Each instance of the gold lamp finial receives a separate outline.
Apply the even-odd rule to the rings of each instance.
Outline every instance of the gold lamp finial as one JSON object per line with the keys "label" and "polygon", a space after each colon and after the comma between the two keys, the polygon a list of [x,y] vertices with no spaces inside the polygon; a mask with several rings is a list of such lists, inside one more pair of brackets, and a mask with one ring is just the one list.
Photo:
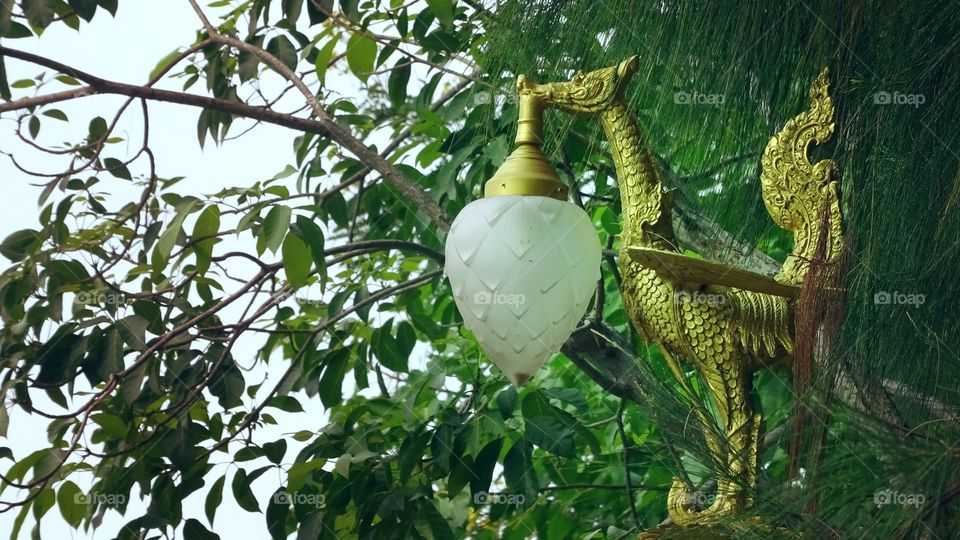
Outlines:
{"label": "gold lamp finial", "polygon": [[541,150],[543,134],[543,115],[544,105],[535,95],[524,91],[527,79],[522,75],[518,79],[517,85],[519,95],[518,128],[516,140],[517,147],[498,169],[494,175],[485,185],[484,196],[489,197],[501,195],[520,195],[549,197],[564,201],[567,199],[568,189],[560,180],[555,170]]}

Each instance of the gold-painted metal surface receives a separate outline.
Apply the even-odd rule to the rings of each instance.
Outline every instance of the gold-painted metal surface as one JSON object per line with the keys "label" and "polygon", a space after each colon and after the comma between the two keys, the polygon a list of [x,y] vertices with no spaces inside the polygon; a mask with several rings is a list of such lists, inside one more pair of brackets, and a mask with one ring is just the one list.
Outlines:
{"label": "gold-painted metal surface", "polygon": [[706,285],[733,287],[749,291],[793,298],[799,294],[799,287],[778,281],[771,277],[723,264],[687,256],[676,252],[638,246],[626,246],[626,250],[630,257],[642,265],[653,269],[663,279],[697,286]]}
{"label": "gold-painted metal surface", "polygon": [[[695,408],[718,472],[715,500],[705,508],[694,507],[694,497],[676,477],[668,495],[668,512],[675,525],[708,524],[751,506],[754,496],[762,421],[750,404],[752,373],[762,367],[792,361],[794,292],[807,271],[823,219],[822,209],[828,209],[828,261],[835,259],[842,241],[836,193],[836,165],[830,160],[811,165],[806,154],[812,144],[822,144],[833,132],[833,107],[827,91],[827,73],[825,69],[811,86],[811,108],[791,120],[769,143],[764,154],[762,184],[764,202],[775,223],[794,233],[798,243],[775,280],[752,280],[741,271],[716,263],[683,265],[676,260],[663,264],[629,256],[631,252],[676,252],[671,219],[672,197],[663,191],[662,181],[640,123],[625,102],[624,91],[637,66],[636,56],[620,64],[588,73],[578,72],[570,82],[537,85],[521,77],[518,83],[521,100],[536,100],[536,111],[550,106],[574,114],[599,117],[614,160],[623,205],[621,247],[618,264],[622,277],[622,295],[632,324],[650,342],[657,343],[682,386],[693,393],[677,359],[692,362],[709,385],[721,425],[702,407]],[[732,273],[748,281],[729,282]]]}
{"label": "gold-painted metal surface", "polygon": [[[795,246],[775,278],[780,282],[799,285],[808,270],[809,262],[813,259],[821,227],[828,227],[824,257],[825,263],[835,262],[842,248],[841,216],[839,207],[838,188],[839,169],[833,160],[826,159],[812,165],[807,156],[810,146],[821,144],[830,138],[835,130],[833,102],[829,94],[829,72],[825,67],[810,87],[810,108],[790,120],[781,131],[770,139],[761,160],[762,167],[761,180],[763,200],[770,215],[778,225],[794,234]],[[825,226],[822,217],[825,211],[828,219]]]}
{"label": "gold-painted metal surface", "polygon": [[[485,185],[484,197],[503,195],[525,195],[550,197],[566,201],[568,193],[568,187],[561,182],[555,170],[541,150],[543,117],[543,104],[531,95],[520,93],[518,128],[516,140],[517,147],[498,169],[494,175]],[[518,80],[518,89],[526,85],[526,80],[522,75]]]}

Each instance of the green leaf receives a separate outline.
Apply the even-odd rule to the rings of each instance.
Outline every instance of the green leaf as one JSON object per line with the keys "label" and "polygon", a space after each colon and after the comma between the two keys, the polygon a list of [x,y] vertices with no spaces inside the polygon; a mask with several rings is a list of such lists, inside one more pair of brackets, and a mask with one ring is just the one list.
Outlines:
{"label": "green leaf", "polygon": [[310,253],[321,283],[321,290],[325,289],[326,276],[325,247],[325,240],[323,231],[316,223],[305,216],[297,216],[294,232],[309,246]]}
{"label": "green leaf", "polygon": [[390,73],[388,81],[388,95],[395,109],[405,102],[407,95],[407,87],[411,74],[411,66],[408,60],[401,59],[397,61]]}
{"label": "green leaf", "polygon": [[277,58],[291,70],[295,70],[298,62],[298,58],[297,51],[295,47],[285,35],[278,35],[268,42],[266,50]]}
{"label": "green leaf", "polygon": [[333,0],[307,0],[307,10],[310,26],[322,23],[328,18],[328,14],[333,13]]}
{"label": "green leaf", "polygon": [[328,461],[324,458],[318,458],[305,462],[294,463],[287,472],[287,488],[291,491],[297,491],[308,481],[312,472],[322,467]]}
{"label": "green leaf", "polygon": [[35,519],[39,522],[49,509],[54,506],[56,499],[56,494],[52,488],[46,488],[41,491],[34,499],[32,507]]}
{"label": "green leaf", "polygon": [[264,454],[268,459],[270,461],[275,464],[280,464],[287,450],[287,442],[283,438],[278,440],[269,442],[263,445]]}
{"label": "green leaf", "polygon": [[472,476],[470,480],[471,492],[474,494],[488,490],[492,481],[493,475],[503,443],[503,439],[495,439],[486,445],[477,455],[473,462],[472,471]]}
{"label": "green leaf", "polygon": [[257,77],[259,64],[259,60],[256,55],[253,54],[246,51],[241,51],[238,55],[238,67],[237,72],[241,82],[245,82],[253,79]]}
{"label": "green leaf", "polygon": [[328,408],[339,404],[342,399],[342,391],[343,381],[347,368],[347,363],[350,353],[350,349],[338,349],[327,356],[324,370],[319,382],[318,392],[323,405]]}
{"label": "green leaf", "polygon": [[34,115],[29,118],[28,124],[28,128],[30,135],[32,139],[36,139],[39,133],[41,127],[39,118]]}
{"label": "green leaf", "polygon": [[359,33],[353,33],[349,39],[347,45],[346,58],[350,69],[362,82],[366,82],[374,67],[377,51],[377,46],[375,42],[369,38]]}
{"label": "green leaf", "polygon": [[294,234],[287,234],[283,241],[282,248],[282,260],[287,280],[294,289],[298,288],[305,285],[310,274],[312,264],[310,248]]}
{"label": "green leaf", "polygon": [[266,519],[268,532],[273,540],[283,540],[287,539],[286,523],[290,508],[289,501],[286,499],[287,495],[286,491],[281,488],[275,492],[268,502],[266,510]]}
{"label": "green leaf", "polygon": [[[27,38],[34,36],[29,28],[24,25],[14,21],[12,21],[8,30],[4,32],[2,37],[10,39]],[[5,2],[0,2],[1,4]]]}
{"label": "green leaf", "polygon": [[402,321],[397,326],[397,330],[396,341],[399,353],[401,358],[409,358],[416,344],[416,335],[412,325],[406,321]]}
{"label": "green leaf", "polygon": [[517,404],[518,395],[515,387],[511,385],[496,395],[496,403],[501,416],[508,418],[512,416]]}
{"label": "green leaf", "polygon": [[53,21],[55,14],[52,0],[22,0],[21,4],[24,14],[32,26],[40,28],[45,28]]}
{"label": "green leaf", "polygon": [[526,438],[541,448],[558,456],[571,458],[575,456],[575,446],[572,430],[568,429],[561,421],[556,418],[547,416],[538,416],[526,420]]}
{"label": "green leaf", "polygon": [[197,519],[190,518],[185,521],[183,529],[183,534],[184,540],[220,540],[220,536],[210,531],[201,523]]}
{"label": "green leaf", "polygon": [[449,472],[454,439],[453,429],[450,425],[442,424],[435,431],[431,441],[431,455],[433,456],[434,462],[441,474],[445,475]]}
{"label": "green leaf", "polygon": [[24,504],[20,512],[15,519],[12,529],[10,539],[14,540],[20,537],[19,533],[22,527],[23,523],[29,512],[30,506],[32,504],[28,503]]}
{"label": "green leaf", "polygon": [[442,25],[449,28],[453,25],[455,14],[455,9],[453,0],[427,0],[427,3]]}
{"label": "green leaf", "polygon": [[178,57],[182,52],[178,49],[174,49],[159,61],[149,75],[149,80],[153,80]]}
{"label": "green leaf", "polygon": [[[215,235],[219,230],[220,224],[220,210],[218,205],[208,205],[200,214],[194,226],[192,237],[195,240],[209,236]],[[199,275],[205,274],[211,263],[214,244],[217,242],[217,238],[211,237],[196,242],[193,247],[194,252],[196,256],[196,270]]]}
{"label": "green leaf", "polygon": [[315,60],[315,69],[317,77],[322,84],[325,84],[325,76],[333,55],[336,44],[336,40],[330,40],[325,46],[318,50]]}
{"label": "green leaf", "polygon": [[573,406],[580,412],[586,412],[588,407],[587,402],[580,390],[575,388],[561,387],[544,389],[544,393],[550,398],[559,400],[567,403]]}
{"label": "green leaf", "polygon": [[73,528],[78,528],[85,514],[86,506],[80,502],[82,497],[82,493],[79,487],[71,481],[65,480],[60,486],[56,499],[61,514],[65,521]]}
{"label": "green leaf", "polygon": [[187,203],[179,207],[174,217],[166,229],[161,235],[155,247],[153,262],[154,268],[161,268],[165,267],[178,237],[182,229],[183,223],[193,207],[193,203]]}
{"label": "green leaf", "polygon": [[63,121],[68,121],[67,115],[58,109],[47,109],[41,113],[45,116]]}
{"label": "green leaf", "polygon": [[232,361],[222,364],[210,387],[211,393],[217,397],[221,406],[228,408],[236,407],[242,405],[241,397],[245,386],[245,382],[243,377],[239,370]]}
{"label": "green leaf", "polygon": [[[12,96],[6,71],[4,57],[0,54],[0,99],[11,101]],[[5,33],[0,29],[0,36]],[[0,5],[4,4],[0,1]]]}
{"label": "green leaf", "polygon": [[270,210],[265,218],[261,234],[265,246],[274,254],[280,246],[289,228],[292,213],[290,208],[282,205],[275,205]]}
{"label": "green leaf", "polygon": [[118,0],[97,0],[100,7],[107,10],[112,16],[116,15],[118,4]]}
{"label": "green leaf", "polygon": [[68,0],[68,3],[77,15],[88,22],[91,21],[96,11],[97,5],[96,0]]}
{"label": "green leaf", "polygon": [[440,513],[431,499],[423,500],[417,513],[417,531],[426,538],[434,540],[453,540],[455,536],[448,522]]}
{"label": "green leaf", "polygon": [[393,371],[400,372],[406,372],[408,368],[408,357],[402,353],[396,340],[391,333],[391,320],[383,326],[375,330],[372,339],[372,346],[377,358],[384,366]]}
{"label": "green leaf", "polygon": [[259,458],[265,455],[263,448],[255,446],[246,446],[238,450],[234,455],[234,461],[241,462],[251,461]]}
{"label": "green leaf", "polygon": [[116,325],[125,343],[131,348],[135,350],[142,350],[146,347],[145,332],[149,322],[144,318],[134,314],[125,317],[118,321]]}
{"label": "green leaf", "polygon": [[116,158],[104,158],[104,167],[115,177],[128,180],[132,180],[131,174],[125,164]]}
{"label": "green leaf", "polygon": [[206,497],[204,505],[205,514],[210,524],[213,525],[216,512],[222,501],[222,492],[225,480],[225,476],[221,476],[214,483]]}
{"label": "green leaf", "polygon": [[508,487],[515,493],[525,495],[525,505],[531,505],[535,500],[539,490],[539,484],[532,460],[532,446],[523,439],[516,441],[507,453],[503,462],[504,476]]}
{"label": "green leaf", "polygon": [[122,439],[126,437],[128,429],[127,427],[127,423],[117,415],[106,413],[102,413],[91,417],[94,422],[101,426],[106,433],[115,438]]}
{"label": "green leaf", "polygon": [[40,232],[30,229],[24,229],[11,234],[0,243],[0,254],[14,262],[18,262],[24,258],[38,247],[42,238]]}
{"label": "green leaf", "polygon": [[401,483],[405,482],[416,468],[420,466],[424,451],[431,440],[431,433],[422,433],[416,436],[412,435],[406,437],[398,452],[398,463]]}
{"label": "green leaf", "polygon": [[267,406],[277,408],[286,412],[303,412],[304,410],[298,400],[291,396],[275,396],[269,401]]}
{"label": "green leaf", "polygon": [[54,79],[66,85],[73,86],[79,86],[82,84],[78,80],[71,76],[62,74],[57,75]]}
{"label": "green leaf", "polygon": [[[282,0],[281,7],[282,5],[282,12],[284,16],[294,27],[301,13],[304,0]],[[309,4],[311,0],[306,0]]]}
{"label": "green leaf", "polygon": [[98,116],[91,120],[88,130],[89,130],[88,139],[91,141],[96,141],[104,137],[107,131],[108,127],[106,120]]}
{"label": "green leaf", "polygon": [[[0,2],[0,36],[5,37],[11,27],[13,7],[14,3],[10,1]],[[2,66],[2,56],[0,56],[0,66]],[[9,96],[3,96],[4,99],[10,99]],[[5,76],[3,82],[6,82]],[[4,70],[0,69],[0,73]]]}
{"label": "green leaf", "polygon": [[247,511],[256,513],[260,512],[258,504],[250,486],[251,480],[249,480],[246,471],[239,468],[232,481],[232,489],[234,496],[240,507]]}

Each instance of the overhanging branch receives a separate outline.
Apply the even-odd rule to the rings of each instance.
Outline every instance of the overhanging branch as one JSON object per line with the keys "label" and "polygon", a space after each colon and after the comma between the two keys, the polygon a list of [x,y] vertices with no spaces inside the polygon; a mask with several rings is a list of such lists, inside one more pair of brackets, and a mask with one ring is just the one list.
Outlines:
{"label": "overhanging branch", "polygon": [[424,190],[412,182],[384,158],[325,115],[318,120],[297,117],[277,112],[267,108],[251,106],[245,103],[112,81],[101,78],[45,57],[0,45],[0,56],[15,58],[54,70],[72,77],[88,85],[84,88],[43,96],[25,98],[0,105],[0,113],[96,94],[112,94],[163,102],[173,103],[208,109],[278,125],[301,131],[315,133],[334,140],[383,175],[385,179],[443,230],[449,229],[449,220],[445,213],[427,194]]}

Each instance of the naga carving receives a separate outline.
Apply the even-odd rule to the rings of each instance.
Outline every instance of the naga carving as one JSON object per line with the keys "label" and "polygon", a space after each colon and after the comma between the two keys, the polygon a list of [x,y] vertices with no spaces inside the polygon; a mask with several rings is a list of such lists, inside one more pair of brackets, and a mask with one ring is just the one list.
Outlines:
{"label": "naga carving", "polygon": [[521,96],[572,114],[599,117],[615,164],[623,209],[618,265],[622,276],[622,296],[632,324],[648,342],[657,344],[683,388],[693,393],[680,361],[690,362],[707,382],[721,425],[705,409],[695,408],[718,471],[716,497],[707,508],[696,508],[682,480],[675,478],[668,495],[668,512],[674,524],[708,523],[750,507],[754,496],[762,429],[761,416],[751,406],[752,376],[759,368],[793,361],[793,315],[796,293],[814,256],[822,227],[826,227],[825,263],[832,262],[838,255],[842,241],[837,189],[837,165],[828,159],[811,165],[807,154],[811,145],[824,143],[834,131],[834,108],[828,92],[828,71],[824,69],[810,87],[810,108],[789,121],[781,131],[771,138],[762,157],[761,185],[764,204],[775,223],[794,234],[796,244],[779,273],[772,278],[678,254],[671,220],[672,196],[664,188],[641,124],[625,103],[624,92],[637,67],[637,56],[614,66],[586,73],[579,72],[568,82],[535,84],[521,76],[517,83]]}

